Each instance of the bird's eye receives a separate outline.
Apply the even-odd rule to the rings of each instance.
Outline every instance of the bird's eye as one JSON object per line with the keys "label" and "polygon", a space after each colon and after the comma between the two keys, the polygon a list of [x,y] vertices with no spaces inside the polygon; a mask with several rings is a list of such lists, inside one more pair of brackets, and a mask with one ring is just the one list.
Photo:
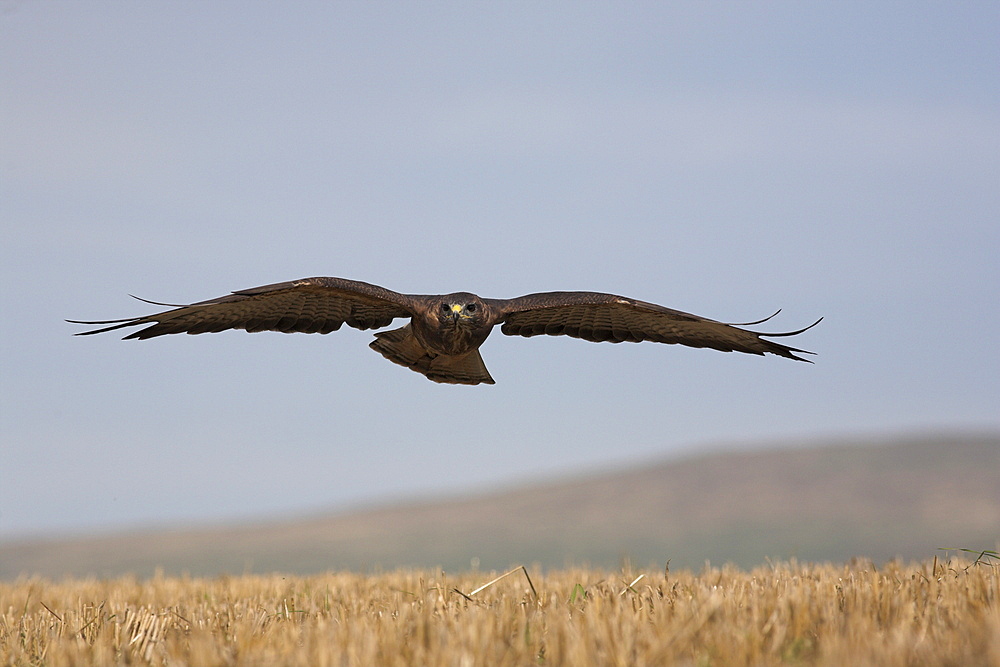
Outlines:
{"label": "bird's eye", "polygon": [[471,303],[473,304],[468,304],[466,307],[467,311],[472,312],[476,311],[477,307],[475,303]]}
{"label": "bird's eye", "polygon": [[446,312],[451,310],[450,305],[447,303],[441,303],[441,310]]}

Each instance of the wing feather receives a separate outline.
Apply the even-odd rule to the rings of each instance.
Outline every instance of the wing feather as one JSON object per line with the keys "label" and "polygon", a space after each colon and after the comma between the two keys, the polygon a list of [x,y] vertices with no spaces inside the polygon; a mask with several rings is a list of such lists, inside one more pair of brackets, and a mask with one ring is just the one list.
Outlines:
{"label": "wing feather", "polygon": [[537,335],[564,335],[596,342],[635,342],[648,341],[762,355],[768,353],[802,361],[809,361],[795,354],[813,354],[807,351],[764,339],[770,337],[798,335],[821,321],[796,331],[780,333],[760,333],[662,306],[616,295],[590,292],[547,292],[491,302],[498,313],[497,321],[502,323],[501,330],[505,335],[529,337]]}
{"label": "wing feather", "polygon": [[338,330],[343,324],[359,329],[379,328],[389,325],[395,318],[412,316],[414,300],[409,296],[363,282],[329,277],[316,277],[241,290],[222,297],[180,307],[143,317],[101,321],[70,321],[75,323],[110,326],[77,334],[88,335],[134,326],[151,325],[128,335],[125,339],[146,339],[163,335],[181,333],[195,334],[241,329],[251,332],[268,331],[312,333],[327,333]]}

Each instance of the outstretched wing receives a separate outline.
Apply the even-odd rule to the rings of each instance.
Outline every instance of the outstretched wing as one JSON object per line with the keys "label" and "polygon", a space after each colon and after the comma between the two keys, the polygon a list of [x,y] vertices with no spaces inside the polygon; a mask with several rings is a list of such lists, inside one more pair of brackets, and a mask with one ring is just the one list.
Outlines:
{"label": "outstretched wing", "polygon": [[794,353],[813,354],[807,351],[782,345],[764,338],[797,335],[816,325],[820,320],[800,330],[782,333],[760,333],[650,303],[610,294],[587,292],[549,292],[528,295],[508,300],[491,300],[492,307],[498,310],[498,322],[502,322],[501,332],[510,336],[565,335],[595,342],[634,342],[647,341],[710,348],[723,351],[736,351],[761,355],[767,353],[808,362]]}
{"label": "outstretched wing", "polygon": [[113,325],[77,334],[89,335],[132,326],[152,325],[128,335],[124,339],[145,339],[168,334],[181,333],[195,334],[237,329],[255,332],[268,330],[281,332],[326,333],[337,330],[344,324],[357,329],[368,329],[388,326],[394,318],[412,316],[412,300],[406,295],[363,282],[329,277],[315,277],[237,291],[219,298],[208,300],[143,317],[101,321],[70,321],[77,324]]}

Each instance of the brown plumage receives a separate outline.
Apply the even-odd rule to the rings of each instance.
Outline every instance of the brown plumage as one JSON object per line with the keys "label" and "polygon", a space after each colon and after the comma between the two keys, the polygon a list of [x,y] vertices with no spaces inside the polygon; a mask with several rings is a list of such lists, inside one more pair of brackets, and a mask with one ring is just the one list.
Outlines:
{"label": "brown plumage", "polygon": [[407,295],[363,282],[329,277],[314,277],[238,291],[222,297],[176,308],[144,317],[99,321],[70,321],[74,323],[108,326],[76,335],[88,335],[134,326],[151,325],[127,335],[124,339],[145,339],[173,333],[196,334],[234,329],[328,334],[344,325],[363,330],[386,327],[396,318],[411,318],[402,328],[377,333],[370,346],[388,359],[425,375],[435,382],[462,384],[494,383],[478,350],[498,323],[503,334],[514,336],[565,335],[595,342],[659,342],[763,355],[767,353],[806,362],[795,353],[812,353],[764,339],[798,335],[821,321],[794,332],[760,333],[741,328],[767,320],[735,326],[622,296],[591,292],[551,292],[531,294],[511,299],[486,299],[464,292],[442,295]]}

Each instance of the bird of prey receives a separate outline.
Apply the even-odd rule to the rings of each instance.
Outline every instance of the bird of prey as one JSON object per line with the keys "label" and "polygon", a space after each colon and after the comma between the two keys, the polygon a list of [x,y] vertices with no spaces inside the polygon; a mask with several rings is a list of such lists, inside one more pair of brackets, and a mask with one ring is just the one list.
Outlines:
{"label": "bird of prey", "polygon": [[759,333],[739,327],[759,324],[771,318],[735,326],[646,302],[606,293],[574,291],[536,293],[509,299],[491,299],[464,292],[441,295],[415,295],[398,293],[373,284],[333,277],[314,277],[236,291],[228,295],[141,317],[99,321],[68,320],[76,324],[111,325],[75,335],[88,335],[134,326],[151,325],[127,335],[124,339],[147,339],[167,334],[219,332],[231,329],[327,334],[345,325],[362,330],[386,327],[397,318],[409,318],[409,323],[400,328],[378,332],[369,346],[391,361],[427,376],[433,382],[470,385],[494,383],[478,350],[498,323],[503,334],[513,336],[564,335],[596,342],[635,342],[648,341],[762,355],[766,353],[806,362],[795,353],[812,353],[764,339],[797,335],[818,324],[821,319],[806,328],[784,333]]}

